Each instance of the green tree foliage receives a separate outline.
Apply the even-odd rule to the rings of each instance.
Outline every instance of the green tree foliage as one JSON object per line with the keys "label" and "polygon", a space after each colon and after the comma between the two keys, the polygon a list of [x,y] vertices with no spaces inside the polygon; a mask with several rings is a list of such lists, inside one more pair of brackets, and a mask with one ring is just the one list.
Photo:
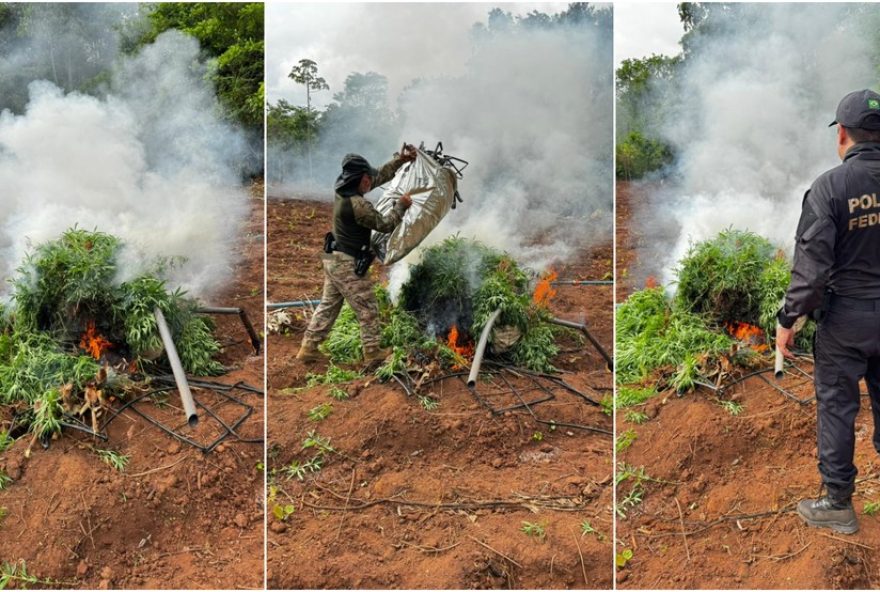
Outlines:
{"label": "green tree foliage", "polygon": [[[333,94],[333,99],[322,112],[311,108],[311,92],[329,89],[326,83],[319,75],[317,62],[303,58],[292,72],[290,78],[307,88],[307,106],[296,106],[283,99],[267,107],[267,138],[274,154],[269,163],[269,178],[274,182],[293,181],[285,177],[289,171],[296,171],[300,179],[307,177],[312,181],[308,163],[312,158],[337,160],[340,154],[351,151],[354,145],[364,155],[387,155],[389,145],[398,136],[399,118],[389,107],[387,78],[375,72],[360,73],[355,72],[348,75],[341,90]],[[301,166],[305,172],[299,173]]]}
{"label": "green tree foliage", "polygon": [[264,96],[264,12],[262,3],[172,3],[153,4],[148,14],[150,28],[141,34],[129,48],[131,52],[146,44],[153,42],[159,34],[170,29],[177,29],[197,38],[206,57],[213,61],[212,80],[215,85],[218,98],[228,118],[252,130],[262,131]]}
{"label": "green tree foliage", "polygon": [[117,54],[119,33],[132,21],[137,19],[137,7],[133,5],[74,3],[1,3],[0,8],[0,110],[9,109],[16,113],[22,113],[28,101],[28,83],[37,80],[48,80],[66,91],[92,92],[107,76],[108,69]]}
{"label": "green tree foliage", "polygon": [[284,99],[280,99],[276,105],[267,105],[267,135],[272,151],[272,157],[267,163],[269,177],[280,184],[288,181],[285,177],[286,171],[291,170],[295,167],[296,163],[307,157],[307,151],[312,138],[316,136],[318,127],[319,113],[304,107],[294,106]]}
{"label": "green tree foliage", "polygon": [[655,171],[672,162],[672,151],[667,145],[656,139],[645,137],[641,132],[632,131],[623,138],[619,138],[616,145],[616,173],[618,178],[627,180],[640,179],[650,172]]}
{"label": "green tree foliage", "polygon": [[311,111],[311,93],[330,89],[324,78],[318,75],[317,63],[312,60],[304,58],[300,60],[297,66],[293,67],[288,76],[296,83],[304,85],[306,90],[307,102],[307,109]]}
{"label": "green tree foliage", "polygon": [[648,173],[659,169],[673,161],[672,149],[659,139],[653,124],[663,119],[663,113],[671,103],[672,84],[682,58],[657,55],[645,58],[624,60],[617,70],[617,177],[628,180],[642,178]]}
{"label": "green tree foliage", "polygon": [[476,23],[472,29],[472,37],[478,42],[486,39],[494,35],[512,32],[539,29],[549,30],[563,26],[582,27],[590,27],[610,34],[612,30],[612,10],[598,8],[588,3],[578,2],[569,4],[564,11],[554,14],[549,14],[534,10],[523,16],[516,16],[511,13],[496,7],[489,11],[486,23]]}
{"label": "green tree foliage", "polygon": [[[397,137],[398,117],[389,107],[387,78],[375,72],[359,73],[355,72],[347,76],[342,91],[333,94],[333,100],[321,116],[321,127],[339,130],[344,129],[349,130],[348,140],[366,153],[387,154],[390,138]],[[332,147],[337,151],[341,147]]]}

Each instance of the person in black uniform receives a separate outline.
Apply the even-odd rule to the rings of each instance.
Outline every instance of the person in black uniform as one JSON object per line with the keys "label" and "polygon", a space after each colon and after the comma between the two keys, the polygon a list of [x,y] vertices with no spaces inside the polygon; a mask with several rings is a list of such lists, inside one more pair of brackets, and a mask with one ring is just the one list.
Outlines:
{"label": "person in black uniform", "polygon": [[859,530],[858,520],[852,504],[857,469],[854,464],[855,420],[860,407],[859,381],[864,377],[869,391],[874,421],[873,445],[880,453],[880,95],[867,89],[848,93],[841,101],[836,113],[838,153],[844,163],[819,176],[804,197],[801,216],[796,233],[796,245],[791,280],[782,309],[778,313],[777,347],[789,359],[795,333],[794,324],[800,316],[811,315],[818,321],[814,350],[817,409],[818,468],[826,493],[825,497],[800,501],[797,511],[808,524],[851,535]]}

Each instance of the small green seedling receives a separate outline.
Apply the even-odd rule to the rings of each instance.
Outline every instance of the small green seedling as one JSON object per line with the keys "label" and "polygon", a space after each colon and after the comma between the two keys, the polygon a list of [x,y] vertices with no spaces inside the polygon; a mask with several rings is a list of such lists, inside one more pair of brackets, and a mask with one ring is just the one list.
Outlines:
{"label": "small green seedling", "polygon": [[628,411],[625,415],[625,420],[631,423],[639,425],[643,424],[648,421],[649,417],[646,413],[639,411]]}
{"label": "small green seedling", "polygon": [[76,586],[76,582],[67,582],[49,579],[43,579],[33,575],[27,571],[27,565],[23,559],[16,563],[4,562],[0,565],[0,590],[5,590],[11,588],[17,588],[26,589],[32,586],[36,586],[43,589],[56,589]]}
{"label": "small green seedling", "polygon": [[535,431],[537,432],[534,432],[531,438],[534,442],[539,442],[543,441],[544,437],[543,433],[539,431]]}
{"label": "small green seedling", "polygon": [[614,402],[613,397],[609,395],[605,395],[600,401],[602,412],[608,416],[612,416],[614,409]]}
{"label": "small green seedling", "polygon": [[725,400],[720,403],[723,409],[733,416],[737,416],[742,413],[744,409],[743,405],[735,401]]}
{"label": "small green seedling", "polygon": [[876,515],[880,509],[880,502],[866,502],[863,507],[863,514],[870,516]]}
{"label": "small green seedling", "polygon": [[625,549],[621,552],[616,554],[615,563],[618,568],[624,568],[628,562],[632,560],[633,556],[633,551],[630,549]]}
{"label": "small green seedling", "polygon": [[309,420],[316,422],[322,421],[331,415],[333,411],[332,403],[324,403],[309,410],[308,415]]}
{"label": "small green seedling", "polygon": [[276,519],[283,522],[287,520],[295,511],[295,506],[291,504],[286,505],[274,504],[272,512]]}
{"label": "small green seedling", "polygon": [[632,444],[638,437],[634,429],[629,429],[624,432],[618,436],[615,446],[617,452],[619,453],[624,451],[629,448]]}
{"label": "small green seedling", "polygon": [[1,469],[0,470],[0,491],[5,489],[13,482],[12,478]]}
{"label": "small green seedling", "polygon": [[329,394],[330,397],[338,401],[342,401],[351,398],[346,390],[337,386],[335,386],[330,389]]}
{"label": "small green seedling", "polygon": [[303,441],[302,448],[304,450],[310,448],[316,448],[321,454],[326,454],[335,452],[335,449],[330,444],[330,439],[320,436],[313,430],[307,433],[307,438]]}
{"label": "small green seedling", "polygon": [[0,453],[4,452],[10,448],[14,442],[14,439],[9,435],[8,431],[4,430],[0,432]]}
{"label": "small green seedling", "polygon": [[305,479],[306,475],[320,471],[323,465],[323,458],[320,454],[307,461],[294,461],[284,469],[288,479],[296,478],[302,481]]}
{"label": "small green seedling", "polygon": [[101,459],[104,462],[114,469],[120,472],[124,471],[130,459],[130,457],[117,452],[116,451],[108,450],[95,449],[95,451]]}
{"label": "small green seedling", "polygon": [[539,523],[534,523],[526,521],[523,521],[520,531],[527,535],[527,536],[540,539],[544,538],[546,533],[544,525]]}
{"label": "small green seedling", "polygon": [[581,529],[582,535],[585,535],[599,532],[593,527],[591,526],[590,521],[586,520],[581,523]]}
{"label": "small green seedling", "polygon": [[439,401],[427,396],[419,396],[419,400],[424,409],[428,411],[432,411],[437,409],[440,405]]}

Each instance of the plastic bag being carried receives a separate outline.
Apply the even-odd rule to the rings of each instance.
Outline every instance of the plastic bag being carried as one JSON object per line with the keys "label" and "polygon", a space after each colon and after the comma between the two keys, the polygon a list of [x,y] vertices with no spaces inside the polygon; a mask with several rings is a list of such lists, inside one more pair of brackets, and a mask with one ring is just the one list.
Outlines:
{"label": "plastic bag being carried", "polygon": [[419,149],[415,160],[400,168],[377,203],[376,208],[381,214],[387,215],[401,196],[407,193],[411,196],[412,204],[405,214],[401,223],[390,233],[372,232],[371,241],[373,251],[383,264],[389,265],[398,261],[415,249],[441,221],[453,206],[456,198],[457,177],[454,171],[438,162],[432,156]]}

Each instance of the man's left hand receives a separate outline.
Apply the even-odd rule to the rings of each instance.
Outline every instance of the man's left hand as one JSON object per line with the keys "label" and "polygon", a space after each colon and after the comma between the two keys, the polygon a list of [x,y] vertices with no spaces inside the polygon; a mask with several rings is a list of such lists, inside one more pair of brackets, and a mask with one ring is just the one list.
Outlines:
{"label": "man's left hand", "polygon": [[776,332],[776,347],[782,354],[786,358],[794,360],[795,358],[794,354],[788,349],[794,346],[794,339],[796,332],[795,328],[785,328],[777,325]]}

